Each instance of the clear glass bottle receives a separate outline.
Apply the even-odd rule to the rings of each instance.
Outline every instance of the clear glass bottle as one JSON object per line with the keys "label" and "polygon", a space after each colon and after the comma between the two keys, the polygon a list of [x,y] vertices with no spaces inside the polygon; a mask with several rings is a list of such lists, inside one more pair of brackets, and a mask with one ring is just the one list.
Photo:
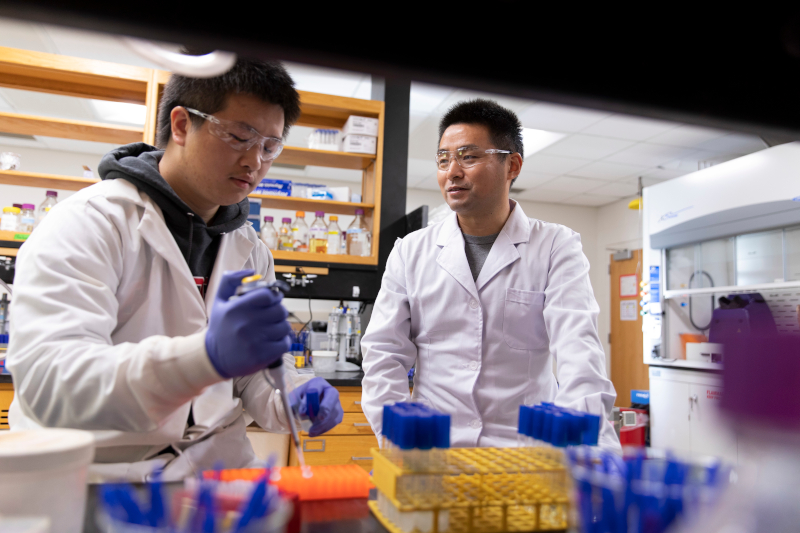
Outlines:
{"label": "clear glass bottle", "polygon": [[347,230],[346,238],[347,244],[347,254],[356,256],[367,257],[371,255],[371,232],[363,220],[364,213],[363,209],[356,209],[355,213],[356,217]]}
{"label": "clear glass bottle", "polygon": [[37,226],[45,217],[49,212],[51,208],[57,204],[57,191],[48,190],[46,193],[46,197],[44,201],[40,205],[37,211],[36,218],[35,226]]}
{"label": "clear glass bottle", "polygon": [[328,226],[327,245],[328,250],[327,254],[338,255],[342,253],[342,238],[341,231],[338,225],[338,216],[332,215]]}
{"label": "clear glass bottle", "polygon": [[18,227],[18,231],[26,233],[29,233],[33,231],[36,219],[35,216],[35,204],[22,204],[19,226]]}
{"label": "clear glass bottle", "polygon": [[270,250],[276,250],[278,246],[278,235],[273,223],[273,217],[269,216],[264,216],[264,224],[261,230],[261,239]]}
{"label": "clear glass bottle", "polygon": [[293,236],[293,241],[294,251],[299,252],[309,252],[309,229],[307,224],[304,219],[305,215],[305,211],[297,211],[295,220],[291,227]]}
{"label": "clear glass bottle", "polygon": [[278,250],[283,251],[294,251],[294,242],[291,225],[291,219],[285,216],[282,220],[282,224],[278,230]]}
{"label": "clear glass bottle", "polygon": [[21,208],[13,207],[4,207],[3,212],[2,219],[0,219],[0,230],[16,232],[19,224]]}
{"label": "clear glass bottle", "polygon": [[328,243],[327,235],[328,233],[328,227],[324,220],[324,211],[315,211],[315,218],[310,228],[310,232],[309,251],[312,253],[327,253]]}

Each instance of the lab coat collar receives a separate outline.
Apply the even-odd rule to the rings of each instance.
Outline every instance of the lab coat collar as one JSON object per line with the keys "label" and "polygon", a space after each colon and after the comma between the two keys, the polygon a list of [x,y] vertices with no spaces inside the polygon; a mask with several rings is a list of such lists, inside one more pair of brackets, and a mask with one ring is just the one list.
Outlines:
{"label": "lab coat collar", "polygon": [[528,242],[530,238],[530,222],[519,204],[511,200],[512,210],[503,228],[495,241],[475,283],[478,292],[495,276],[505,268],[519,259],[520,255],[516,245],[523,242]]}
{"label": "lab coat collar", "polygon": [[442,249],[437,259],[437,263],[464,287],[473,297],[477,298],[479,290],[504,268],[519,259],[520,255],[516,248],[517,244],[529,241],[531,224],[521,207],[516,201],[510,200],[512,210],[505,224],[493,246],[477,280],[473,280],[464,249],[464,243],[463,234],[458,223],[456,213],[453,213],[443,221],[436,243]]}

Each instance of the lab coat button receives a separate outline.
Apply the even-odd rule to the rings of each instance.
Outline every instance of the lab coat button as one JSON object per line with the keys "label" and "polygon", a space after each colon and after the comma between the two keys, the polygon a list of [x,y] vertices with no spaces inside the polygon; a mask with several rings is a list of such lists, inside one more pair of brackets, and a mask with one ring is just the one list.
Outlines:
{"label": "lab coat button", "polygon": [[469,363],[469,368],[472,370],[477,370],[478,366],[478,363],[474,361],[473,361]]}
{"label": "lab coat button", "polygon": [[477,309],[479,304],[478,303],[476,300],[472,299],[469,303],[470,308],[475,309]]}
{"label": "lab coat button", "polygon": [[475,429],[479,429],[482,425],[481,421],[478,419],[476,419],[470,422],[470,426]]}

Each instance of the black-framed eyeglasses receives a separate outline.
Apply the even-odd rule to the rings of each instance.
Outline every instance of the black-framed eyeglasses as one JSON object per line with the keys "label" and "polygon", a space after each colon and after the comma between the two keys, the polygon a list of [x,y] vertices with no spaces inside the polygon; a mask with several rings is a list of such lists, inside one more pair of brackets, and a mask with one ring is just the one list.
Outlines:
{"label": "black-framed eyeglasses", "polygon": [[204,113],[195,109],[184,107],[188,112],[201,117],[209,123],[209,132],[237,151],[247,151],[258,143],[261,147],[260,154],[262,162],[269,162],[275,160],[283,150],[283,140],[278,138],[263,136],[253,128],[243,123],[221,119],[209,114]]}
{"label": "black-framed eyeglasses", "polygon": [[468,147],[451,151],[443,150],[439,150],[436,155],[436,163],[439,171],[445,171],[449,169],[453,160],[457,161],[461,168],[470,168],[484,163],[488,160],[488,156],[492,154],[512,154],[513,152],[508,150],[492,149],[481,149],[474,147]]}

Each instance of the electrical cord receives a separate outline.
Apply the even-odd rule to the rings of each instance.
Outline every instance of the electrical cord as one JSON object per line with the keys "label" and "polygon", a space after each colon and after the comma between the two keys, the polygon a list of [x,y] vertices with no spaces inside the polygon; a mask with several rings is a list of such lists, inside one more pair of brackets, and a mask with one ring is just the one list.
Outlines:
{"label": "electrical cord", "polygon": [[[689,319],[692,326],[696,329],[703,332],[709,329],[711,324],[713,321],[713,316],[705,327],[700,327],[694,322],[693,317],[693,308],[692,304],[693,300],[691,294],[689,297]],[[714,286],[714,282],[712,277],[706,271],[702,270],[693,272],[689,279],[689,288],[691,288],[693,279],[694,279],[696,274],[700,273],[701,275],[705,275],[709,280],[712,288]],[[711,305],[712,313],[713,315],[714,304],[714,296],[715,295],[711,294]]]}

